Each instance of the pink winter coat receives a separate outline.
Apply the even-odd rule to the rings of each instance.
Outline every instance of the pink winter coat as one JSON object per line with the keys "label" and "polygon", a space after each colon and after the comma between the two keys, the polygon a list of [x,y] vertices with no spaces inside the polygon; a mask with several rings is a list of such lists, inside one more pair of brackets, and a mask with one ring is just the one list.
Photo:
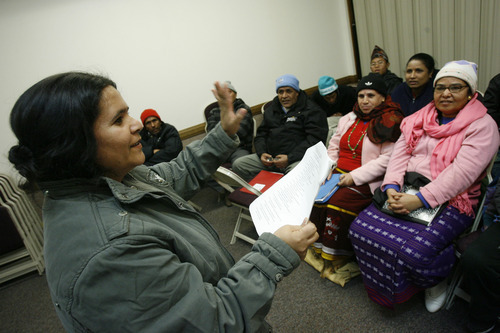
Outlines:
{"label": "pink winter coat", "polygon": [[[381,184],[392,152],[395,144],[393,142],[387,141],[381,144],[372,143],[366,135],[363,140],[361,159],[362,166],[350,172],[355,184],[358,185],[369,184],[372,194]],[[336,132],[332,137],[329,143],[328,150],[328,155],[333,162],[334,166],[336,166],[339,154],[339,143],[341,138],[347,131],[357,118],[354,112],[351,112],[339,119],[339,121]]]}
{"label": "pink winter coat", "polygon": [[465,136],[460,149],[453,162],[447,167],[434,179],[431,174],[430,164],[432,152],[439,140],[423,134],[411,155],[406,150],[406,144],[404,134],[402,134],[396,144],[383,182],[383,186],[390,184],[402,186],[405,173],[413,171],[421,174],[430,179],[430,183],[420,189],[420,193],[431,207],[435,207],[450,200],[466,190],[472,206],[476,206],[480,192],[480,183],[485,174],[485,170],[498,151],[500,141],[497,127],[495,121],[487,114],[471,123],[466,130]]}

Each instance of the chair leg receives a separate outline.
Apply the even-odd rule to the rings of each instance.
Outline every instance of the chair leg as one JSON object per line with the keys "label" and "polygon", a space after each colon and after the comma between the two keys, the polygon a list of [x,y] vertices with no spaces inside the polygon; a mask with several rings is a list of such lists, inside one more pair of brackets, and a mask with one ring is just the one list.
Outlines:
{"label": "chair leg", "polygon": [[239,230],[243,219],[251,221],[251,216],[245,213],[249,210],[244,208],[240,208],[240,212],[239,212],[237,221],[234,229],[232,238],[230,242],[230,244],[234,244],[236,242],[236,238],[239,238],[251,244],[254,244],[256,240],[240,232]]}
{"label": "chair leg", "polygon": [[188,202],[193,208],[199,212],[203,211],[202,210],[202,207],[196,204],[190,200]]}
{"label": "chair leg", "polygon": [[446,304],[446,309],[449,310],[453,304],[453,302],[456,296],[457,296],[463,299],[468,302],[470,302],[470,295],[465,291],[461,288],[461,286],[463,281],[463,277],[464,276],[460,275],[456,282],[453,288],[447,297]]}
{"label": "chair leg", "polygon": [[236,234],[239,233],[239,230],[241,223],[243,211],[243,208],[240,208],[240,210],[238,216],[233,233],[230,243],[230,244],[234,244],[236,241]]}
{"label": "chair leg", "polygon": [[455,290],[461,280],[461,276],[456,267],[454,272],[447,291],[447,298],[445,302],[445,307],[448,311],[451,307],[455,296]]}

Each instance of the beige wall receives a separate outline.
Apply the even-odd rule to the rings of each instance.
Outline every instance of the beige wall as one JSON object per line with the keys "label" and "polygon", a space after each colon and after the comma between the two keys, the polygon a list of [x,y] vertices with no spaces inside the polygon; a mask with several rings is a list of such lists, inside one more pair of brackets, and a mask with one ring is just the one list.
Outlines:
{"label": "beige wall", "polygon": [[319,76],[327,74],[339,77],[354,75],[355,69],[346,0],[251,0],[192,0],[188,1],[154,0],[22,0],[0,2],[0,118],[0,172],[11,172],[11,167],[6,158],[9,148],[16,142],[8,124],[8,114],[19,95],[38,80],[55,73],[72,70],[80,70],[104,73],[113,79],[130,107],[132,116],[138,117],[144,108],[156,108],[164,120],[174,124],[179,130],[203,123],[202,109],[214,99],[210,91],[214,80],[231,80],[242,98],[250,105],[256,105],[274,97],[274,79],[283,73],[292,73],[299,77],[301,88],[316,86]]}

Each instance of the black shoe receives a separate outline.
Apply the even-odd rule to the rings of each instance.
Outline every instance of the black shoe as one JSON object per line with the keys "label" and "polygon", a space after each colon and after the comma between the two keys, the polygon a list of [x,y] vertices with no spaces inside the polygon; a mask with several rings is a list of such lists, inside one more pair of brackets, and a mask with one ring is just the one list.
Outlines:
{"label": "black shoe", "polygon": [[484,333],[491,332],[493,331],[496,325],[496,321],[492,323],[490,321],[489,323],[481,322],[475,320],[469,319],[467,326],[468,332],[480,333]]}

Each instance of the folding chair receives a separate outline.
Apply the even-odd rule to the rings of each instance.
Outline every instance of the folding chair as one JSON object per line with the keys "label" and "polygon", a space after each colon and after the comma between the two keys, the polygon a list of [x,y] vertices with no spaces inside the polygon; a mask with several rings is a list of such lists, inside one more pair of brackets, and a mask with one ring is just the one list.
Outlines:
{"label": "folding chair", "polygon": [[[447,297],[445,302],[445,306],[448,311],[450,309],[456,296],[461,298],[470,303],[470,296],[461,286],[463,280],[463,276],[460,272],[456,267],[454,272],[450,283],[447,290]],[[482,192],[482,197],[475,217],[474,222],[471,228],[468,232],[466,236],[472,234],[478,230],[483,214],[484,210],[484,206],[487,199],[486,189]],[[487,176],[483,179],[487,180],[487,185],[491,183],[493,179],[491,172],[494,165],[496,158],[496,154],[487,169]],[[462,254],[465,250],[465,246],[469,243],[460,242],[459,240],[456,247],[455,254],[458,259],[460,259]]]}
{"label": "folding chair", "polygon": [[207,127],[208,129],[208,120],[210,113],[210,111],[216,107],[218,107],[218,102],[216,101],[206,106],[204,110],[204,116],[206,121],[205,124],[205,130],[206,134],[208,132]]}
{"label": "folding chair", "polygon": [[[232,204],[240,209],[236,223],[230,243],[230,244],[234,244],[237,237],[252,244],[256,241],[252,238],[240,232],[240,228],[242,220],[246,220],[253,223],[249,210],[249,206],[256,198],[262,194],[262,192],[244,180],[235,173],[228,169],[220,166],[212,176],[218,184],[229,192],[228,199]],[[267,171],[261,171],[261,173],[268,173],[277,175],[273,181],[263,185],[265,185],[266,189],[272,185],[277,179],[284,175],[269,172]],[[242,190],[245,189],[252,193],[248,193]],[[258,177],[257,175],[254,179]]]}
{"label": "folding chair", "polygon": [[272,102],[273,101],[269,101],[265,103],[264,103],[261,108],[261,113],[264,114],[267,109],[268,109]]}

